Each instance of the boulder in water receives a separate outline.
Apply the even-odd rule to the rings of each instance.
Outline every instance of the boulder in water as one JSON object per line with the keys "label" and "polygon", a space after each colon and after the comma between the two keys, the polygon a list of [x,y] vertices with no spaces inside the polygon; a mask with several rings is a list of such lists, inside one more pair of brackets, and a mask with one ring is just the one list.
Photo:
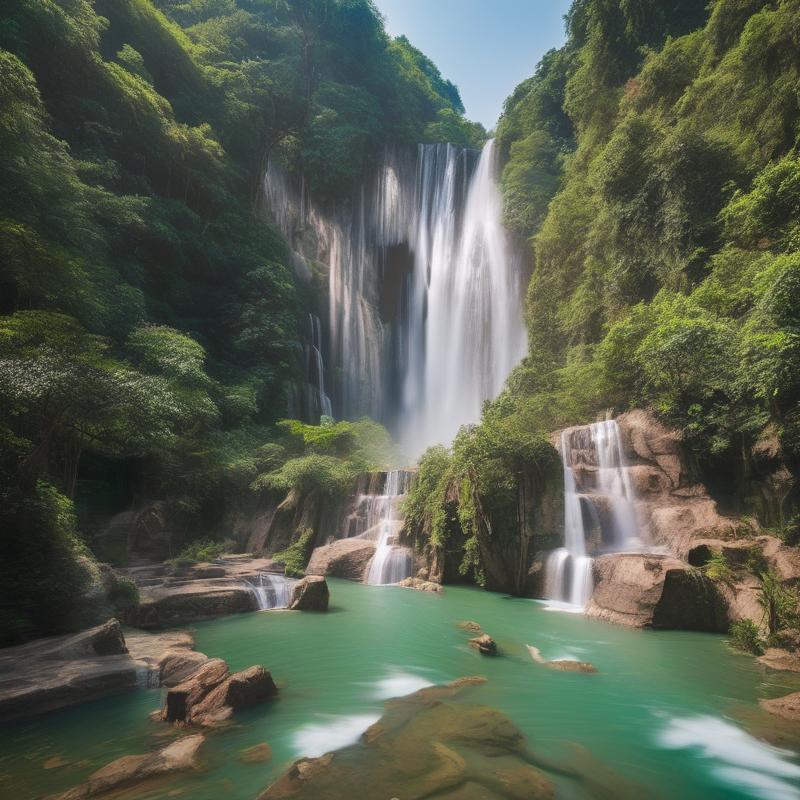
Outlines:
{"label": "boulder in water", "polygon": [[232,675],[205,695],[202,700],[191,708],[190,721],[195,725],[214,726],[227,720],[234,711],[263,702],[278,693],[270,673],[263,666],[257,665]]}
{"label": "boulder in water", "polygon": [[310,611],[327,611],[329,603],[329,589],[325,577],[312,575],[304,578],[296,583],[293,588],[289,604],[289,608],[293,610]]}
{"label": "boulder in water", "polygon": [[483,655],[497,655],[497,643],[487,634],[483,634],[469,640],[470,645],[478,649],[479,652]]}
{"label": "boulder in water", "polygon": [[595,560],[594,569],[595,588],[586,612],[587,616],[633,627],[645,627],[726,632],[729,626],[728,614],[723,600],[715,584],[698,570],[679,560],[665,555],[625,553],[618,553],[599,557]]}
{"label": "boulder in water", "polygon": [[107,797],[113,793],[133,791],[141,786],[144,792],[148,782],[181,771],[198,768],[198,752],[205,739],[204,735],[196,734],[179,739],[164,747],[150,754],[125,756],[114,761],[92,774],[86,782],[50,800],[84,800],[97,797]]}
{"label": "boulder in water", "polygon": [[328,545],[314,549],[305,571],[308,576],[317,575],[343,578],[360,582],[365,579],[369,565],[375,553],[376,546],[374,542],[366,540],[353,538],[337,540]]}
{"label": "boulder in water", "polygon": [[275,695],[278,691],[269,672],[262,666],[254,666],[230,676],[227,665],[222,659],[211,659],[181,684],[169,690],[161,715],[162,719],[181,725],[195,724],[210,727],[226,722],[235,710],[259,703]]}

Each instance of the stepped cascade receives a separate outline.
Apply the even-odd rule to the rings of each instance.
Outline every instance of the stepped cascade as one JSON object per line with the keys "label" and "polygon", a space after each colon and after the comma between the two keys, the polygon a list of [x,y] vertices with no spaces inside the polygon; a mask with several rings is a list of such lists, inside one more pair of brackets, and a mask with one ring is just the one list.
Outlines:
{"label": "stepped cascade", "polygon": [[359,538],[374,540],[377,544],[376,552],[371,562],[366,583],[373,585],[381,585],[397,583],[412,575],[413,553],[409,548],[397,546],[395,542],[404,522],[399,511],[399,501],[407,492],[410,485],[412,473],[404,469],[387,472],[382,494],[361,496],[358,503],[357,511],[364,521],[365,529],[358,534]]}
{"label": "stepped cascade", "polygon": [[391,426],[411,455],[419,455],[430,444],[451,441],[461,424],[478,421],[483,401],[498,394],[508,374],[524,353],[527,341],[522,317],[520,261],[501,224],[502,206],[497,183],[497,156],[493,140],[480,153],[451,145],[419,145],[416,151],[388,149],[373,181],[364,184],[346,213],[324,214],[310,201],[302,184],[295,188],[286,172],[271,159],[265,177],[265,196],[277,224],[294,249],[293,259],[296,272],[303,278],[311,275],[310,259],[324,264],[328,275],[328,342],[337,379],[332,391],[334,413],[347,419],[367,414]]}
{"label": "stepped cascade", "polygon": [[560,448],[564,473],[564,546],[552,552],[546,561],[545,594],[550,599],[583,609],[592,594],[592,557],[601,553],[642,550],[642,545],[634,506],[635,496],[621,443],[619,427],[614,419],[565,430],[561,433]]}
{"label": "stepped cascade", "polygon": [[259,573],[257,577],[248,583],[257,602],[259,610],[267,610],[288,608],[290,601],[292,589],[296,581],[279,574],[267,573]]}

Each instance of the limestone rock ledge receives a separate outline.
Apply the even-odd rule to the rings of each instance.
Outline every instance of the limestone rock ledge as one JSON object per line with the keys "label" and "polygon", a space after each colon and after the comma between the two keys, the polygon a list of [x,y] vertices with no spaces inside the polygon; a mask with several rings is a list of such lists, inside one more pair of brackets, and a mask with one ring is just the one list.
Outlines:
{"label": "limestone rock ledge", "polygon": [[[117,692],[135,689],[139,686],[169,685],[170,677],[180,664],[192,663],[193,670],[209,659],[202,654],[193,652],[194,640],[185,631],[156,634],[128,630],[124,632],[116,618],[103,624],[73,635],[46,638],[0,651],[0,721],[29,716],[73,705]],[[163,664],[170,665],[164,673]]]}
{"label": "limestone rock ledge", "polygon": [[119,691],[134,688],[137,684],[137,663],[128,651],[120,624],[115,618],[101,625],[74,635],[51,637],[0,651],[0,720],[7,720],[36,714],[64,707]]}
{"label": "limestone rock ledge", "polygon": [[594,592],[585,614],[589,617],[633,627],[645,627],[726,632],[729,626],[726,605],[715,584],[701,573],[680,560],[665,555],[651,554],[617,553],[598,557],[594,564]]}
{"label": "limestone rock ledge", "polygon": [[220,578],[218,579],[194,580],[184,583],[140,588],[140,603],[135,620],[136,626],[145,629],[159,629],[177,626],[207,618],[257,610],[257,602],[254,594],[243,580]]}

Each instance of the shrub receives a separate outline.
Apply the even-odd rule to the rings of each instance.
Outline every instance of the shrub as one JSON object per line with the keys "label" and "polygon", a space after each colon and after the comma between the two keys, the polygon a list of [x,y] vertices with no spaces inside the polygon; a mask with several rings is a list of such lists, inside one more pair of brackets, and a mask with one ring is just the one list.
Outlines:
{"label": "shrub", "polygon": [[743,619],[732,623],[730,628],[731,644],[738,649],[756,655],[762,655],[764,648],[764,643],[757,625],[750,619]]}
{"label": "shrub", "polygon": [[725,555],[720,551],[714,550],[711,557],[704,567],[705,574],[713,580],[727,583],[731,581],[733,577],[733,573]]}
{"label": "shrub", "polygon": [[761,575],[762,584],[759,593],[758,601],[764,611],[764,619],[770,636],[774,636],[782,628],[794,627],[797,622],[798,616],[797,610],[798,600],[796,590],[784,587],[774,570],[769,570]]}
{"label": "shrub", "polygon": [[310,528],[302,528],[298,533],[298,538],[287,548],[273,556],[274,560],[284,563],[284,575],[291,577],[303,577],[312,551],[315,534],[314,530]]}
{"label": "shrub", "polygon": [[185,546],[183,550],[174,558],[169,560],[168,563],[174,566],[179,566],[208,561],[216,559],[223,553],[230,549],[231,543],[227,541],[221,542],[205,538],[191,543]]}

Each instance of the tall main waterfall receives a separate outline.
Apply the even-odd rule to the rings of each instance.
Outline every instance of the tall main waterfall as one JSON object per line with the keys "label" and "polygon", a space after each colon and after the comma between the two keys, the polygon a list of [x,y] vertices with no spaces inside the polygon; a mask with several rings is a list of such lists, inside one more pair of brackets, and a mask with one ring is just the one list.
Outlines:
{"label": "tall main waterfall", "polygon": [[482,403],[498,394],[509,372],[525,353],[526,337],[521,310],[522,282],[520,263],[501,224],[501,198],[497,186],[497,157],[494,142],[489,140],[481,153],[450,145],[421,145],[415,150],[388,150],[373,182],[363,186],[345,212],[324,215],[276,163],[269,161],[264,190],[276,222],[293,248],[294,267],[300,277],[312,275],[312,262],[322,263],[328,275],[327,339],[336,381],[329,381],[335,415],[352,418],[367,414],[390,425],[413,457],[433,443],[451,441],[460,425],[479,420]]}
{"label": "tall main waterfall", "polygon": [[613,419],[566,430],[561,433],[560,447],[564,473],[564,546],[552,552],[546,562],[545,593],[548,598],[579,608],[585,607],[592,593],[592,556],[602,553],[635,550],[642,547],[634,506],[635,497],[628,467],[625,462],[618,424]]}

